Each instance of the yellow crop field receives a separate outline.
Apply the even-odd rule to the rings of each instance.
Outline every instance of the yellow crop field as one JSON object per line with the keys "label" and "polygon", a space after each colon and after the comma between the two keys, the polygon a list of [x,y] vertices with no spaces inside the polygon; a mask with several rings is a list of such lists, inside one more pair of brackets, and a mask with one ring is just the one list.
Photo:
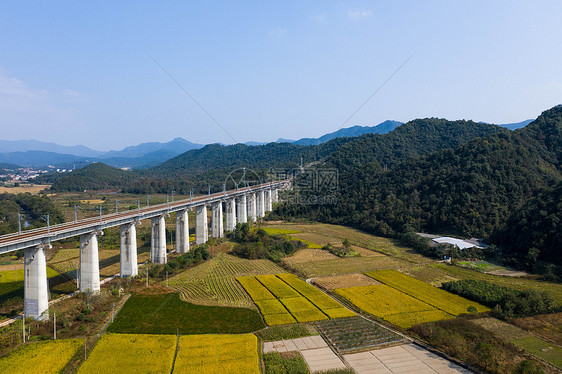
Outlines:
{"label": "yellow crop field", "polygon": [[[253,277],[242,277],[236,278],[253,298],[255,303],[264,317],[265,322],[269,325],[286,324],[298,322],[307,322],[335,318],[355,316],[355,313],[347,309],[330,297],[314,287],[299,279],[294,274],[283,273],[274,275],[264,275]],[[266,299],[270,294],[271,298]]]}
{"label": "yellow crop field", "polygon": [[255,277],[261,283],[276,297],[281,299],[284,298],[298,297],[301,296],[297,291],[280,279],[274,275],[264,275]]}
{"label": "yellow crop field", "polygon": [[193,335],[181,336],[179,342],[179,348],[174,367],[173,373],[260,373],[258,350],[258,341],[256,336],[252,334],[242,334],[238,335]]}
{"label": "yellow crop field", "polygon": [[81,347],[83,343],[83,339],[66,339],[62,340],[47,341],[36,343],[28,343],[18,348],[8,355],[0,358],[0,373],[23,374],[52,374],[62,372],[65,367],[71,359]]}
{"label": "yellow crop field", "polygon": [[100,339],[88,358],[78,370],[79,374],[117,373],[121,374],[130,373],[170,373],[172,369],[177,339],[174,335],[123,334],[114,334],[106,333]]}
{"label": "yellow crop field", "polygon": [[379,285],[354,287],[334,290],[339,294],[361,309],[396,325],[404,328],[408,328],[416,324],[429,321],[450,318],[451,315],[435,308],[432,306],[395,289],[386,285],[381,284]]}
{"label": "yellow crop field", "polygon": [[463,298],[430,285],[426,283],[394,270],[381,270],[364,273],[375,279],[426,303],[453,315],[458,315],[462,313],[467,313],[467,309],[472,306],[479,312],[489,311],[489,308]]}
{"label": "yellow crop field", "polygon": [[254,276],[246,276],[244,277],[240,277],[236,278],[238,281],[244,288],[248,293],[253,300],[256,301],[272,299],[275,299],[275,296],[266,288],[259,282],[257,280]]}
{"label": "yellow crop field", "polygon": [[351,317],[356,316],[356,313],[355,313],[344,307],[340,307],[336,308],[324,309],[322,311],[331,319],[347,317]]}
{"label": "yellow crop field", "polygon": [[266,324],[270,326],[277,325],[288,324],[292,324],[296,323],[296,321],[292,315],[288,313],[284,313],[282,314],[276,314],[264,315],[264,319]]}
{"label": "yellow crop field", "polygon": [[340,308],[342,304],[340,304],[329,296],[324,293],[316,288],[299,279],[295,274],[279,274],[278,277],[284,281],[313,303],[317,307],[322,310],[327,309],[336,308]]}
{"label": "yellow crop field", "polygon": [[258,307],[261,313],[265,316],[265,315],[276,314],[282,314],[287,313],[287,311],[281,302],[277,299],[272,299],[268,300],[264,300],[256,301],[255,303]]}

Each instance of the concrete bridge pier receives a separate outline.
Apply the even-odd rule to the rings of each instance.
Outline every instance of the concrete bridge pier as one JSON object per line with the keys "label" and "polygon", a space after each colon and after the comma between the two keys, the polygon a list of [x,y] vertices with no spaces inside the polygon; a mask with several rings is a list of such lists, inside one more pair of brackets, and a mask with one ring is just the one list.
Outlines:
{"label": "concrete bridge pier", "polygon": [[227,231],[231,231],[235,229],[236,223],[236,203],[235,198],[231,198],[226,200],[225,209],[225,228]]}
{"label": "concrete bridge pier", "polygon": [[252,192],[247,195],[247,217],[249,221],[254,222],[257,220],[257,216],[256,207],[257,206],[256,201],[256,194]]}
{"label": "concrete bridge pier", "polygon": [[238,197],[237,204],[238,202],[237,209],[237,223],[246,223],[247,221],[247,208],[246,195],[241,195],[243,196]]}
{"label": "concrete bridge pier", "polygon": [[186,253],[190,251],[190,244],[188,218],[188,209],[176,212],[176,253]]}
{"label": "concrete bridge pier", "polygon": [[195,217],[196,221],[195,222],[195,242],[197,245],[202,244],[208,241],[208,226],[207,213],[207,209],[205,204],[194,207],[196,211]]}
{"label": "concrete bridge pier", "polygon": [[265,195],[264,190],[261,190],[257,192],[257,216],[261,218],[261,217],[265,217]]}
{"label": "concrete bridge pier", "polygon": [[272,189],[269,189],[265,191],[265,211],[272,211]]}
{"label": "concrete bridge pier", "polygon": [[80,235],[80,257],[79,280],[79,292],[100,292],[99,258],[98,249],[98,235],[103,235],[103,231],[95,231],[91,233]]}
{"label": "concrete bridge pier", "polygon": [[120,226],[120,276],[123,277],[137,276],[138,274],[137,245],[136,230],[136,225],[139,222],[132,222]]}
{"label": "concrete bridge pier", "polygon": [[51,245],[42,245],[24,249],[24,313],[25,317],[32,317],[38,320],[48,318],[48,284],[46,266],[45,247],[51,248]]}
{"label": "concrete bridge pier", "polygon": [[272,197],[271,199],[272,203],[277,203],[278,201],[278,189],[276,188],[272,190]]}
{"label": "concrete bridge pier", "polygon": [[151,218],[151,245],[150,262],[157,264],[166,264],[167,260],[166,243],[165,220],[165,215],[160,215],[162,216]]}
{"label": "concrete bridge pier", "polygon": [[211,228],[211,233],[212,237],[218,238],[223,236],[224,232],[223,225],[223,219],[222,202],[216,202],[212,204]]}

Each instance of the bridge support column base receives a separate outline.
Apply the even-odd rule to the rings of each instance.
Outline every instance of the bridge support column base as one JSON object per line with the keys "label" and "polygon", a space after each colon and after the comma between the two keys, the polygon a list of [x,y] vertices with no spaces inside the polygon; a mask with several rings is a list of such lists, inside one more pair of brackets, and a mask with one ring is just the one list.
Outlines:
{"label": "bridge support column base", "polygon": [[150,262],[157,264],[166,264],[167,260],[166,243],[165,220],[165,216],[163,215],[151,219],[151,245]]}
{"label": "bridge support column base", "polygon": [[99,292],[101,288],[100,287],[99,262],[98,243],[97,235],[103,235],[102,231],[98,231],[87,234],[80,235],[80,257],[79,280],[79,288],[80,292]]}
{"label": "bridge support column base", "polygon": [[186,253],[190,251],[189,227],[188,222],[188,211],[186,210],[176,212],[176,253]]}
{"label": "bridge support column base", "polygon": [[195,243],[198,245],[202,244],[208,241],[208,229],[207,210],[206,205],[195,206],[196,215],[195,228]]}
{"label": "bridge support column base", "polygon": [[[49,317],[48,308],[48,290],[46,265],[45,246],[40,246],[24,249],[24,313],[25,317],[32,317],[37,320],[41,320]],[[50,248],[50,244],[46,247]]]}
{"label": "bridge support column base", "polygon": [[131,222],[133,223],[125,224],[120,226],[120,277],[138,276],[137,244],[136,233],[136,222]]}

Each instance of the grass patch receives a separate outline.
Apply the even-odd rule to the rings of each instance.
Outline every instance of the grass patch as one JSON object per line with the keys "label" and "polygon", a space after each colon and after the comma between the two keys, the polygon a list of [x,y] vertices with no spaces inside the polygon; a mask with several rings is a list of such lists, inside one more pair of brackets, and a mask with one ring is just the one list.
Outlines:
{"label": "grass patch", "polygon": [[[394,269],[402,267],[409,264],[400,259],[385,256],[377,257],[353,257],[339,258],[322,249],[322,252],[334,258],[317,260],[313,258],[308,261],[300,261],[299,251],[295,254],[297,255],[294,262],[291,257],[284,258],[283,262],[290,266],[307,278],[316,277],[332,276],[355,273],[363,273],[369,271],[381,269]],[[306,249],[301,251],[307,251]]]}
{"label": "grass patch", "polygon": [[[10,299],[18,297],[23,298],[24,296],[24,269],[19,269],[17,270],[12,270],[4,271],[0,272],[0,304],[1,304]],[[57,272],[49,267],[47,267],[47,278],[54,278],[60,275]]]}
{"label": "grass patch", "polygon": [[267,342],[272,341],[285,340],[290,339],[294,339],[307,336],[318,335],[318,332],[313,326],[305,324],[294,324],[296,325],[280,326],[272,326],[258,332],[256,334],[260,339]]}
{"label": "grass patch", "polygon": [[562,348],[559,347],[553,344],[548,343],[538,338],[533,336],[522,338],[511,341],[513,344],[525,350],[542,359],[551,363],[556,366],[560,369],[562,369]]}
{"label": "grass patch", "polygon": [[301,232],[297,230],[287,229],[278,228],[270,227],[262,227],[262,229],[266,231],[268,234],[273,235],[283,235],[300,233]]}
{"label": "grass patch", "polygon": [[109,326],[108,331],[118,333],[151,334],[176,334],[177,330],[182,334],[229,333],[245,333],[257,331],[265,327],[260,315],[254,310],[243,308],[208,306],[191,304],[181,300],[178,293],[149,295],[132,295],[115,318],[114,322]]}
{"label": "grass patch", "polygon": [[263,355],[263,358],[265,366],[265,374],[284,374],[288,373],[295,374],[308,374],[309,372],[308,368],[304,359],[298,352],[287,352],[282,355],[277,352],[271,352]]}

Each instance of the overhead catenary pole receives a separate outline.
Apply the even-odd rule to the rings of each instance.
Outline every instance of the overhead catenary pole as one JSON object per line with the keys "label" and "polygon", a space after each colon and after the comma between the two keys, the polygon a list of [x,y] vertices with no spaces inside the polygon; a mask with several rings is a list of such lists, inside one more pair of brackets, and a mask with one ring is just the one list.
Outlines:
{"label": "overhead catenary pole", "polygon": [[78,221],[77,216],[77,212],[78,208],[77,205],[74,205],[74,222],[76,223]]}
{"label": "overhead catenary pole", "polygon": [[118,214],[118,201],[116,198],[115,203],[115,213]]}
{"label": "overhead catenary pole", "polygon": [[149,201],[150,197],[151,196],[147,195],[147,209],[149,206]]}
{"label": "overhead catenary pole", "polygon": [[137,200],[138,215],[139,213],[140,215],[140,208],[141,210],[140,205],[140,200]]}

